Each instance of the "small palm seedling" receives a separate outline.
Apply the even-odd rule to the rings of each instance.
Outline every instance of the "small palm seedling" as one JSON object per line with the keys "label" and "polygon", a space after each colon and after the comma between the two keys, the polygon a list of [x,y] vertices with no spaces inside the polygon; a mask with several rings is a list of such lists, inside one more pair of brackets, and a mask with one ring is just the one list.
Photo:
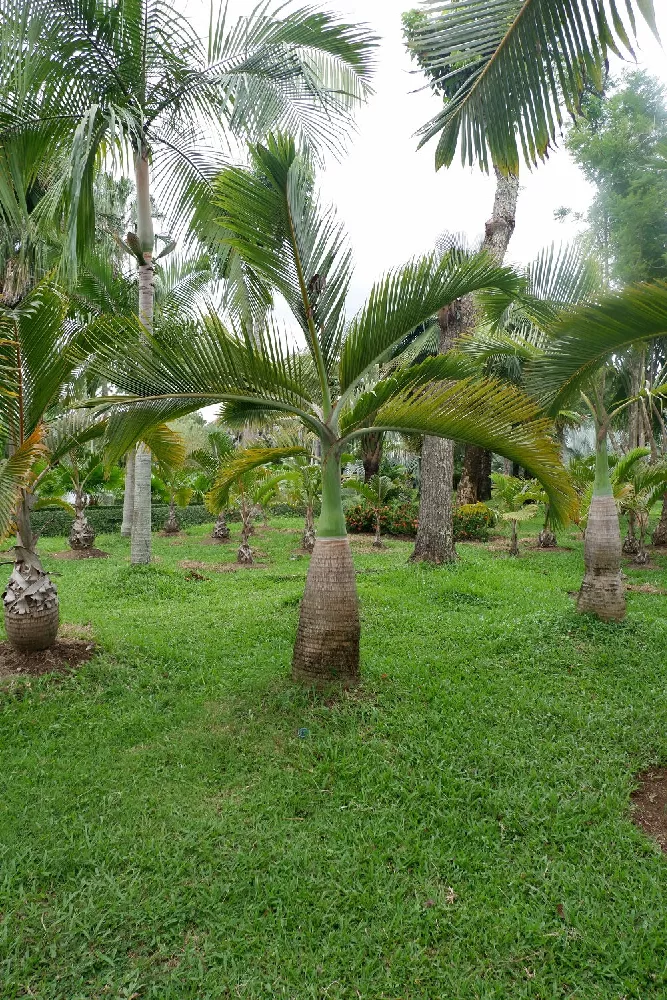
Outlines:
{"label": "small palm seedling", "polygon": [[538,508],[535,502],[535,493],[534,482],[520,479],[516,477],[496,473],[491,475],[492,483],[492,504],[502,519],[509,522],[512,528],[509,556],[519,556],[518,535],[518,523],[532,519],[536,515]]}
{"label": "small palm seedling", "polygon": [[371,476],[368,482],[353,478],[344,480],[344,487],[355,492],[364,498],[373,511],[375,522],[375,534],[373,546],[377,548],[383,548],[381,532],[381,516],[383,507],[400,497],[401,489],[401,484],[389,476],[378,474]]}

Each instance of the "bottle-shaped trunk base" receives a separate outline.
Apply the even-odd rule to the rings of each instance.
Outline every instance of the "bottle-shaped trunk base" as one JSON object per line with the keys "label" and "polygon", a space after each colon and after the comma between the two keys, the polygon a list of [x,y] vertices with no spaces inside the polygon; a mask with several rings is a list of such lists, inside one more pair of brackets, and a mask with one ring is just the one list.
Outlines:
{"label": "bottle-shaped trunk base", "polygon": [[360,638],[360,625],[355,573],[348,538],[325,538],[316,539],[310,564],[302,603],[293,659],[293,679],[299,682],[320,687],[333,683],[348,687],[357,684],[360,674],[359,650]]}
{"label": "bottle-shaped trunk base", "polygon": [[585,540],[585,565],[586,571],[577,600],[577,607],[580,612],[593,614],[604,621],[618,621],[624,619],[626,612],[625,588],[621,576],[621,540],[617,507],[613,496],[594,496],[590,507]]}

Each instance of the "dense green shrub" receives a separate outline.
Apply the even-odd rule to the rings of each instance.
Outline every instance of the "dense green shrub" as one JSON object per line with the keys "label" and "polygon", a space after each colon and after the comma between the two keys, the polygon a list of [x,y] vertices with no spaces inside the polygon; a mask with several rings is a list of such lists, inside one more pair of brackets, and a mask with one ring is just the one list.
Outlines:
{"label": "dense green shrub", "polygon": [[476,503],[455,508],[453,517],[455,541],[473,540],[478,541],[486,541],[489,536],[489,529],[495,524],[496,516],[492,509],[483,503]]}
{"label": "dense green shrub", "polygon": [[[480,503],[472,505],[466,505],[454,510],[454,533],[456,542],[469,540],[486,541],[489,536],[489,530],[495,522],[495,514],[486,504]],[[382,532],[390,535],[415,537],[418,525],[418,502],[413,502],[385,506],[380,509],[380,520]],[[364,502],[349,507],[346,512],[347,529],[351,533],[375,533],[375,507]]]}

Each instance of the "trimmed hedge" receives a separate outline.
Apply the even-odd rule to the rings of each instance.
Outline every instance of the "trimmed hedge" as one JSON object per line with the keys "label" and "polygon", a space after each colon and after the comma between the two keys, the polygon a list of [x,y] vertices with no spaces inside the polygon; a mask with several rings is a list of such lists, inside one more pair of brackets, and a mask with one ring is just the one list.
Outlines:
{"label": "trimmed hedge", "polygon": [[[455,510],[453,516],[455,541],[473,540],[480,541],[488,540],[489,530],[495,522],[495,514],[486,504],[480,503],[472,505],[465,505]],[[385,506],[380,509],[380,520],[382,532],[388,535],[415,537],[418,526],[419,504],[415,502]],[[360,503],[348,508],[346,512],[347,529],[351,533],[375,533],[375,509],[367,503]]]}
{"label": "trimmed hedge", "polygon": [[[68,536],[73,518],[67,511],[57,508],[34,511],[31,516],[32,525],[37,534],[44,537]],[[122,505],[87,507],[86,516],[97,534],[120,533],[123,515]],[[177,518],[183,528],[213,522],[214,518],[203,505],[192,505],[184,509],[177,509]],[[161,530],[168,515],[168,505],[155,503],[152,507],[152,530],[157,531]]]}
{"label": "trimmed hedge", "polygon": [[[56,507],[32,512],[31,519],[34,531],[42,537],[60,537],[69,535],[73,517],[65,510]],[[106,534],[119,533],[122,523],[123,509],[121,504],[86,508],[86,516],[97,534]],[[214,523],[215,517],[201,504],[192,504],[185,508],[176,508],[176,516],[182,528]],[[305,517],[305,508],[284,504],[277,504],[270,509],[271,516],[280,517]],[[152,504],[152,531],[161,531],[169,511],[168,504]],[[230,510],[227,515],[227,520],[233,523],[240,521],[240,513],[236,510]]]}

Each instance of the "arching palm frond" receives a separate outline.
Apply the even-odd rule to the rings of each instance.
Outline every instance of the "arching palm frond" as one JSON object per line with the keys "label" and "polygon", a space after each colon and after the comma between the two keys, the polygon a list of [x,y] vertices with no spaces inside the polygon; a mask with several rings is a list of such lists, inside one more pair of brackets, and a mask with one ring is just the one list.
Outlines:
{"label": "arching palm frond", "polygon": [[578,395],[579,391],[608,360],[637,343],[664,335],[667,331],[667,282],[656,282],[626,287],[623,291],[607,294],[594,305],[580,307],[567,314],[551,329],[552,336],[546,351],[531,364],[527,374],[527,384],[531,390],[545,400],[551,413],[555,413]]}
{"label": "arching palm frond", "polygon": [[14,512],[21,497],[22,492],[29,484],[34,466],[37,461],[45,456],[46,450],[43,438],[43,429],[40,425],[15,451],[9,458],[0,460],[0,541],[5,539],[14,522]]}
{"label": "arching palm frond", "polygon": [[234,453],[219,467],[213,487],[207,495],[206,500],[207,508],[212,512],[218,514],[228,502],[229,492],[234,483],[254,470],[271,465],[291,457],[304,454],[305,450],[300,446],[290,448],[250,448]]}
{"label": "arching palm frond", "polygon": [[588,83],[601,87],[608,51],[631,50],[631,39],[636,29],[634,12],[640,12],[656,34],[653,0],[625,0],[626,26],[618,13],[617,0],[437,0],[424,0],[421,8],[426,15],[412,34],[410,45],[422,66],[453,92],[441,112],[421,129],[421,145],[437,136],[436,166],[450,165],[459,145],[464,163],[477,161],[488,171],[491,161],[504,172],[517,173],[521,159],[532,165],[545,158],[563,124],[563,108],[573,116],[578,110],[581,96]]}

